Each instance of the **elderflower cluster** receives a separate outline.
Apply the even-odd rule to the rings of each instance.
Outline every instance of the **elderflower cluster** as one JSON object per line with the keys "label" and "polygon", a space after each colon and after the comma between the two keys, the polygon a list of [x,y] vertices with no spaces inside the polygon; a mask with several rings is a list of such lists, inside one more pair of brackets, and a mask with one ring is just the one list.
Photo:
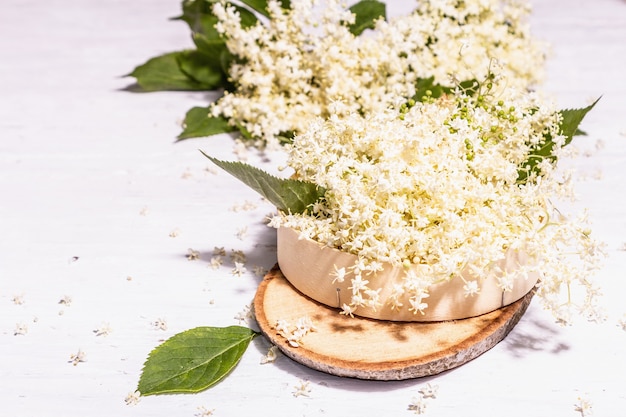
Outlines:
{"label": "elderflower cluster", "polygon": [[290,346],[297,348],[302,344],[302,340],[307,334],[316,330],[315,326],[309,317],[306,316],[298,318],[294,324],[282,319],[278,320],[275,326],[276,332],[286,339]]}
{"label": "elderflower cluster", "polygon": [[[585,218],[569,218],[552,206],[551,199],[571,191],[566,178],[555,170],[555,159],[541,157],[538,152],[549,138],[553,143],[552,155],[558,159],[566,139],[560,132],[561,115],[538,95],[508,87],[506,79],[489,76],[471,96],[458,88],[454,94],[372,114],[317,119],[287,147],[295,178],[314,183],[326,189],[324,198],[302,214],[282,213],[273,224],[298,230],[301,236],[355,255],[358,261],[348,270],[337,270],[331,279],[351,281],[352,297],[342,310],[350,315],[360,306],[376,308],[386,303],[397,309],[406,308],[418,314],[428,307],[428,289],[430,285],[452,279],[464,279],[466,295],[478,294],[482,280],[492,277],[503,291],[511,291],[515,276],[540,275],[537,294],[560,321],[567,322],[573,308],[579,308],[586,315],[597,315],[596,300],[598,292],[589,278],[603,256],[598,244],[590,237]],[[395,287],[389,300],[380,300],[380,288],[370,287],[368,277],[383,268],[383,263],[406,268],[403,283]],[[528,261],[511,270],[502,270],[499,262],[509,250],[523,252]],[[403,306],[398,300],[408,296],[411,305]]]}
{"label": "elderflower cluster", "polygon": [[225,117],[234,125],[242,127],[262,146],[275,147],[280,141],[304,130],[312,118],[380,111],[415,94],[418,81],[433,77],[436,84],[450,87],[461,81],[484,79],[489,62],[496,59],[502,73],[509,75],[509,83],[526,88],[540,81],[544,59],[543,45],[531,37],[527,22],[529,6],[517,0],[421,0],[413,13],[388,21],[378,20],[373,31],[356,37],[348,27],[356,18],[339,0],[326,0],[322,10],[316,9],[317,0],[292,1],[290,9],[282,9],[278,0],[268,0],[270,20],[242,28],[239,12],[234,7],[216,1],[212,11],[218,19],[216,28],[226,40],[227,48],[237,59],[229,66],[229,77],[235,88],[212,106],[212,115]]}

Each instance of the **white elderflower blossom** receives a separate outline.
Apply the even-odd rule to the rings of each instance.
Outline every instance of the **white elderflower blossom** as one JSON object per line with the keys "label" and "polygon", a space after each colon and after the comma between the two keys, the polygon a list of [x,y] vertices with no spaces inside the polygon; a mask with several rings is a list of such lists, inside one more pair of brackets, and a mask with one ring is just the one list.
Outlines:
{"label": "white elderflower blossom", "polygon": [[310,382],[305,380],[299,380],[297,384],[294,387],[293,396],[295,397],[304,396],[308,397],[310,395],[311,391]]}
{"label": "white elderflower blossom", "polygon": [[193,415],[196,417],[209,417],[214,415],[215,409],[209,409],[203,406],[201,406],[197,408],[198,411]]}
{"label": "white elderflower blossom", "polygon": [[574,406],[574,410],[579,413],[581,417],[588,417],[593,415],[592,404],[590,400],[586,398],[580,397],[578,397],[578,401],[576,402]]}
{"label": "white elderflower blossom", "polygon": [[70,359],[68,362],[75,366],[76,366],[80,363],[85,362],[87,361],[86,354],[80,349],[76,352],[78,353],[72,354],[70,355]]}
{"label": "white elderflower blossom", "polygon": [[247,273],[247,269],[244,263],[239,262],[235,262],[234,265],[233,269],[231,270],[231,274],[234,276],[240,277],[245,274]]}
{"label": "white elderflower blossom", "polygon": [[[569,186],[555,170],[555,161],[560,157],[565,138],[561,133],[561,114],[539,95],[510,87],[507,79],[489,74],[471,95],[460,90],[448,95],[368,114],[331,115],[328,119],[317,118],[287,146],[289,166],[295,171],[294,178],[317,184],[325,189],[324,197],[310,213],[277,215],[275,223],[297,230],[301,236],[358,256],[353,266],[337,268],[332,275],[333,282],[340,282],[349,276],[351,299],[341,301],[343,314],[352,316],[361,306],[374,308],[386,304],[395,309],[407,308],[415,314],[422,314],[428,307],[428,287],[463,275],[465,296],[477,295],[484,279],[495,279],[504,292],[512,290],[514,276],[541,275],[537,294],[560,322],[569,322],[572,311],[579,310],[586,317],[600,317],[596,301],[600,292],[590,279],[604,255],[601,246],[591,238],[586,217],[571,217],[553,207],[551,201],[570,192]],[[368,277],[382,267],[383,262],[405,269],[405,277],[387,299],[380,299],[379,288],[373,288]],[[525,263],[503,267],[499,264],[508,250],[522,251],[527,259]],[[552,157],[540,156],[547,137],[552,141]],[[403,306],[399,297],[410,302]]]}
{"label": "white elderflower blossom", "polygon": [[471,281],[466,282],[463,288],[465,297],[471,297],[478,294],[480,292],[480,288],[477,281],[473,280]]}
{"label": "white elderflower blossom", "polygon": [[[454,87],[458,82],[483,79],[487,74],[488,63],[496,59],[499,70],[508,80],[508,84],[526,88],[540,82],[544,58],[544,46],[531,36],[528,25],[529,5],[516,0],[472,0],[460,2],[453,0],[421,0],[412,13],[386,21],[380,18],[367,36],[355,36],[350,32],[349,24],[354,21],[354,15],[346,9],[342,1],[328,0],[320,10],[315,0],[292,1],[290,9],[282,9],[278,0],[269,0],[267,6],[271,18],[242,29],[240,15],[233,6],[220,2],[214,3],[213,12],[218,19],[216,29],[225,39],[228,50],[238,58],[229,66],[229,77],[235,88],[227,93],[212,106],[212,116],[225,116],[233,125],[240,126],[262,146],[275,147],[293,134],[304,131],[311,119],[318,116],[327,117],[332,114],[346,115],[356,112],[366,113],[380,111],[414,96],[419,81],[432,78],[435,84]],[[245,145],[238,142],[237,151],[241,158],[245,158]]]}
{"label": "white elderflower blossom", "polygon": [[274,326],[277,333],[286,339],[290,346],[297,348],[302,344],[302,339],[309,333],[317,330],[315,326],[309,317],[306,316],[298,318],[294,324],[293,324],[283,319],[279,319]]}
{"label": "white elderflower blossom", "polygon": [[261,358],[260,363],[262,364],[266,364],[275,362],[278,356],[278,347],[274,345],[269,348],[267,354]]}
{"label": "white elderflower blossom", "polygon": [[426,399],[430,398],[434,399],[436,398],[439,387],[438,385],[432,385],[431,383],[427,383],[424,387],[420,388],[419,392],[422,396],[422,397]]}
{"label": "white elderflower blossom", "polygon": [[101,325],[92,331],[97,337],[104,336],[108,336],[112,331],[112,329],[109,323],[102,323]]}
{"label": "white elderflower blossom", "polygon": [[251,321],[254,320],[253,313],[252,304],[244,306],[243,310],[237,313],[234,317],[235,321],[236,319],[240,325]]}
{"label": "white elderflower blossom", "polygon": [[415,415],[421,415],[425,413],[426,411],[427,402],[425,401],[423,397],[414,397],[411,402],[407,407],[409,411],[413,411]]}
{"label": "white elderflower blossom", "polygon": [[24,323],[17,323],[15,327],[14,333],[14,336],[22,335],[26,335],[28,332],[28,326]]}
{"label": "white elderflower blossom", "polygon": [[408,407],[408,410],[412,411],[416,414],[420,415],[425,413],[427,404],[429,400],[436,398],[438,390],[438,385],[432,385],[429,383],[418,391],[419,395],[417,397],[413,397],[411,402]]}
{"label": "white elderflower blossom", "polygon": [[128,393],[124,400],[125,404],[129,406],[133,406],[138,404],[140,402],[141,398],[141,393],[138,391],[133,391],[133,392]]}
{"label": "white elderflower blossom", "polygon": [[160,330],[165,331],[168,329],[168,325],[166,320],[162,318],[157,318],[156,320],[151,323],[153,329],[156,330]]}
{"label": "white elderflower blossom", "polygon": [[223,263],[223,260],[221,256],[217,255],[216,256],[212,256],[209,266],[214,269],[219,269]]}
{"label": "white elderflower blossom", "polygon": [[346,267],[337,268],[336,264],[335,266],[334,264],[334,272],[332,272],[333,278],[334,276],[333,283],[337,282],[341,283],[344,282],[347,272],[345,268]]}

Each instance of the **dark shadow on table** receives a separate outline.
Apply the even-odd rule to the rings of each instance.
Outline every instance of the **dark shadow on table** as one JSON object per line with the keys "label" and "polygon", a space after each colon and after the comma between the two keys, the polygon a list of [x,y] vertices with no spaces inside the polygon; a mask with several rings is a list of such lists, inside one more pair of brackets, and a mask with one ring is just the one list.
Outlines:
{"label": "dark shadow on table", "polygon": [[554,354],[569,350],[571,347],[562,340],[560,331],[556,324],[553,325],[532,317],[532,312],[528,311],[516,328],[501,342],[505,349],[514,357],[519,358],[533,352],[546,352]]}

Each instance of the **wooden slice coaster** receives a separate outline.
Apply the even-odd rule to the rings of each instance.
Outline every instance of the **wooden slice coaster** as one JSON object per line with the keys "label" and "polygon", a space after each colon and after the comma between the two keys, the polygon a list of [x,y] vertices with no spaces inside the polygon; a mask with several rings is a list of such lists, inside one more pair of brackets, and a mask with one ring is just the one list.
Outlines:
{"label": "wooden slice coaster", "polygon": [[[492,348],[512,330],[526,310],[532,298],[532,291],[517,302],[493,312],[469,319],[443,322],[392,322],[340,315],[338,310],[318,303],[298,292],[286,279],[276,265],[265,277],[258,289],[254,302],[256,318],[262,333],[287,356],[307,367],[333,375],[373,380],[400,380],[434,375],[466,363]],[[276,330],[277,320],[284,320],[292,324],[304,317],[309,317],[317,330],[308,333],[302,338],[299,347],[293,347]]]}

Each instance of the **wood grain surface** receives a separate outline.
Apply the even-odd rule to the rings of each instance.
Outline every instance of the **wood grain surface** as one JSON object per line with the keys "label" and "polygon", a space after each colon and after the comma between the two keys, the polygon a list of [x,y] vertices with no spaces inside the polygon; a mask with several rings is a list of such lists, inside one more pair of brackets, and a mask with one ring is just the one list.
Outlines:
{"label": "wood grain surface", "polygon": [[[489,350],[504,338],[517,323],[526,310],[532,298],[532,292],[511,305],[481,316],[461,320],[438,322],[394,322],[341,315],[338,310],[319,303],[302,294],[289,283],[276,265],[265,277],[258,290],[254,305],[257,321],[262,332],[290,358],[311,368],[334,375],[375,380],[400,380],[434,375],[464,364]],[[303,317],[309,317],[316,329],[306,334],[298,347],[293,347],[276,330],[276,324],[280,319],[292,323]]]}

